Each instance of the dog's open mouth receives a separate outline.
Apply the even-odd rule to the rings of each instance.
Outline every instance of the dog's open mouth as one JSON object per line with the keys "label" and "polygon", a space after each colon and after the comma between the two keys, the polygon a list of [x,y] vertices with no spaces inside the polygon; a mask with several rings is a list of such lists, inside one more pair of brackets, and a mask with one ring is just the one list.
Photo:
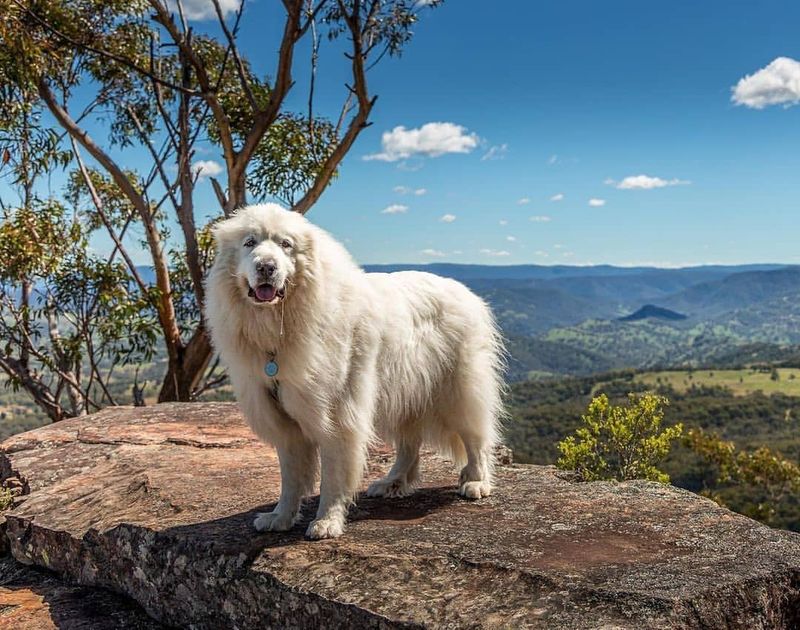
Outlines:
{"label": "dog's open mouth", "polygon": [[257,303],[269,303],[281,299],[285,296],[285,287],[278,288],[268,283],[264,283],[256,286],[255,288],[249,286],[248,296]]}

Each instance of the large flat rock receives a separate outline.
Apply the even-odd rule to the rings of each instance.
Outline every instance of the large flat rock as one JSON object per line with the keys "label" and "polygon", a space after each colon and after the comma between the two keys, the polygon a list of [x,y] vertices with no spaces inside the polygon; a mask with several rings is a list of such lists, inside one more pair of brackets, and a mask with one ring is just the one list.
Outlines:
{"label": "large flat rock", "polygon": [[0,630],[121,630],[166,630],[166,628],[146,615],[140,607],[123,597],[101,589],[65,583],[50,573],[21,565],[7,556],[0,559]]}
{"label": "large flat rock", "polygon": [[[549,467],[505,465],[498,468],[496,492],[488,499],[472,503],[455,495],[456,474],[449,463],[427,454],[422,465],[424,487],[408,499],[360,499],[343,538],[312,543],[302,536],[317,501],[309,500],[307,519],[288,534],[257,533],[250,527],[256,511],[267,510],[278,498],[279,474],[275,451],[255,441],[234,404],[212,403],[113,409],[15,436],[0,445],[0,474],[19,478],[27,494],[6,516],[7,545],[16,560],[52,570],[77,584],[108,589],[132,598],[161,623],[192,628],[469,628],[800,628],[800,536],[770,529],[688,492],[652,483],[573,483]],[[371,457],[368,477],[373,480],[390,466],[390,454],[380,451]]]}

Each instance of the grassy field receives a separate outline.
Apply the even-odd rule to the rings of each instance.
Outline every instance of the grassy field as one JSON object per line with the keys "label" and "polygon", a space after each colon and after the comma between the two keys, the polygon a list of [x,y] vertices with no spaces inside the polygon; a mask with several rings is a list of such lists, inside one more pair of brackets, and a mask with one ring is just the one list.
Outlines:
{"label": "grassy field", "polygon": [[745,396],[759,391],[767,395],[778,393],[793,396],[800,396],[800,368],[778,368],[774,371],[778,377],[776,381],[772,370],[746,369],[714,370],[686,370],[647,372],[636,375],[633,381],[654,387],[661,385],[671,387],[677,391],[684,392],[693,386],[722,387],[729,389],[735,396]]}

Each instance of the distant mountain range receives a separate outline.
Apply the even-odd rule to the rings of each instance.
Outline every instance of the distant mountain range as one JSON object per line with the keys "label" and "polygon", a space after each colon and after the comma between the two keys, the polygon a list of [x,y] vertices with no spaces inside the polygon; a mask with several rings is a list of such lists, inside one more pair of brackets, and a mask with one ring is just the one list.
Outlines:
{"label": "distant mountain range", "polygon": [[569,278],[637,276],[643,275],[656,277],[669,278],[691,277],[695,283],[715,278],[725,277],[731,274],[752,271],[767,271],[787,268],[786,264],[711,265],[671,269],[652,267],[619,267],[611,265],[578,266],[562,265],[489,265],[442,263],[429,264],[407,264],[363,265],[364,270],[372,272],[387,272],[411,270],[428,272],[462,281],[473,279],[542,279],[547,280]]}
{"label": "distant mountain range", "polygon": [[643,267],[622,268],[604,265],[588,267],[562,266],[496,266],[433,264],[367,266],[368,271],[422,270],[450,277],[464,282],[491,303],[511,349],[510,377],[516,379],[554,374],[587,374],[608,369],[678,365],[704,365],[743,356],[738,349],[758,347],[761,356],[784,354],[800,342],[800,267],[775,264],[724,266],[706,266],[671,269]]}
{"label": "distant mountain range", "polygon": [[635,312],[629,315],[617,319],[624,322],[638,321],[648,319],[660,319],[670,321],[679,321],[687,319],[687,316],[676,312],[666,308],[660,307],[650,304],[646,304]]}
{"label": "distant mountain range", "polygon": [[[367,272],[425,271],[463,281],[491,304],[510,348],[509,377],[515,380],[559,374],[583,375],[611,369],[683,365],[708,365],[718,361],[755,360],[759,357],[793,355],[792,346],[800,344],[800,266],[769,264],[722,266],[717,265],[670,269],[646,267],[517,265],[511,266],[491,266],[437,263],[425,265],[366,265]],[[142,267],[142,276],[152,278],[152,270]]]}

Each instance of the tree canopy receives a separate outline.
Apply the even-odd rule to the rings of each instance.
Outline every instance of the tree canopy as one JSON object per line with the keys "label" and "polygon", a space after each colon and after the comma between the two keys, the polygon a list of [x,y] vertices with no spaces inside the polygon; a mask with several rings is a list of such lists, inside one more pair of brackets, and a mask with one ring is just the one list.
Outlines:
{"label": "tree canopy", "polygon": [[[197,29],[181,0],[0,0],[0,175],[15,193],[2,198],[0,233],[0,318],[8,341],[0,354],[0,366],[15,387],[23,387],[54,420],[118,402],[108,386],[115,365],[152,358],[157,349],[165,354],[167,366],[158,400],[190,400],[220,380],[202,315],[204,299],[203,277],[213,257],[207,223],[195,211],[195,190],[202,173],[196,165],[198,142],[210,145],[222,155],[222,174],[208,174],[219,205],[218,216],[227,216],[250,199],[275,199],[305,214],[337,175],[340,163],[368,122],[377,97],[368,90],[368,75],[383,56],[399,55],[410,39],[420,12],[440,3],[405,0],[281,0],[283,22],[273,72],[258,75],[240,44],[240,31],[249,16],[244,1],[232,13],[217,0],[208,3],[216,17],[215,27]],[[338,111],[321,113],[314,102],[319,58],[321,54],[337,55],[350,70]],[[304,40],[310,52],[307,86],[300,88],[294,78],[298,44]],[[131,252],[135,246],[146,251],[155,281],[144,278]],[[69,170],[68,185],[54,193],[44,184],[55,169]],[[286,108],[287,93],[307,89],[307,105],[302,112]],[[101,256],[88,245],[101,232],[114,246]],[[144,151],[150,162],[126,158]]]}

